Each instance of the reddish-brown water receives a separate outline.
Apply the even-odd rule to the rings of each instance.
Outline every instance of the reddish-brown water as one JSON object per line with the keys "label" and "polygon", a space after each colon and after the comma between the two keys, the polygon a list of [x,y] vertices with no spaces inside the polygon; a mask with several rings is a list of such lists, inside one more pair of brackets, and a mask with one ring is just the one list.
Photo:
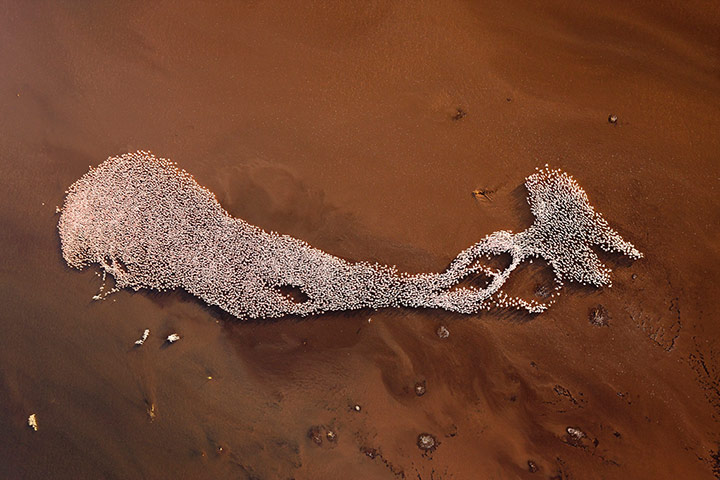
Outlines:
{"label": "reddish-brown water", "polygon": [[[615,1],[592,4],[513,2],[345,2],[207,3],[179,8],[174,2],[57,4],[8,1],[0,3],[0,248],[0,478],[406,478],[410,479],[541,478],[712,478],[719,474],[720,406],[719,242],[720,14],[714,2],[650,2],[633,6]],[[174,159],[214,193],[229,212],[263,228],[287,233],[346,259],[381,261],[414,272],[440,270],[461,250],[496,229],[524,229],[530,220],[522,179],[546,162],[572,173],[610,223],[646,255],[637,263],[606,257],[615,274],[612,289],[569,288],[549,312],[533,317],[498,310],[474,316],[396,309],[242,324],[187,295],[120,292],[99,303],[90,301],[101,283],[92,270],[69,270],[60,256],[55,211],[70,184],[108,156],[141,148]],[[529,293],[548,273],[535,266],[514,278],[514,288]],[[609,311],[608,327],[591,325],[587,314],[600,303]],[[428,454],[416,447],[419,433],[432,433],[440,444]],[[146,327],[152,332],[142,349],[131,348]],[[476,188],[493,189],[492,200],[471,197]],[[165,348],[162,339],[174,331],[184,337]],[[26,426],[30,413],[37,413],[38,432]],[[579,428],[587,437],[574,439],[566,427]],[[425,381],[427,392],[417,397],[413,385]],[[445,340],[435,334],[441,324],[451,332]]]}

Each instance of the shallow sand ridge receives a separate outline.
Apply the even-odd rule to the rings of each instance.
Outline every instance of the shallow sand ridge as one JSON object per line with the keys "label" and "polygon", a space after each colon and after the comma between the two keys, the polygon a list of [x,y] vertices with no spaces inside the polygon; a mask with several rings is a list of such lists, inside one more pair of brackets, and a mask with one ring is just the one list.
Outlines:
{"label": "shallow sand ridge", "polygon": [[[396,268],[378,264],[348,262],[289,236],[265,231],[227,213],[211,193],[173,163],[144,151],[112,157],[86,174],[69,189],[58,226],[64,259],[75,269],[96,263],[115,278],[116,287],[96,299],[122,288],[167,290],[181,288],[239,318],[271,318],[290,314],[303,315],[363,308],[404,307],[440,308],[468,314],[492,307],[513,307],[539,314],[555,301],[565,280],[598,286],[610,285],[610,269],[602,264],[592,249],[593,245],[637,259],[643,255],[609,226],[600,214],[595,212],[582,188],[567,173],[546,168],[526,178],[528,201],[536,221],[523,232],[497,231],[460,253],[445,272],[413,275],[398,272]],[[549,262],[555,274],[556,287],[546,303],[506,296],[501,287],[520,262],[539,257]],[[481,261],[502,254],[509,254],[513,261],[503,271],[485,266]],[[487,277],[487,286],[457,286],[460,282],[477,273]],[[286,289],[296,289],[296,299]]]}

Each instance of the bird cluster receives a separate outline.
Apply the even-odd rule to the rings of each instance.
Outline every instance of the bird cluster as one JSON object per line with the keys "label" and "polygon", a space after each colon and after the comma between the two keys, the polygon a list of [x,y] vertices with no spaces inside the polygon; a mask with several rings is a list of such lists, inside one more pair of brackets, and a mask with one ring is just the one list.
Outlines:
{"label": "bird cluster", "polygon": [[[393,266],[349,261],[333,256],[293,237],[265,231],[231,215],[222,208],[213,193],[198,184],[191,175],[171,161],[140,151],[110,158],[91,170],[69,188],[58,225],[63,256],[69,266],[80,269],[95,263],[115,278],[115,288],[96,297],[100,298],[121,288],[166,290],[183,289],[241,319],[318,314],[329,311],[391,307],[441,308],[467,314],[494,307],[512,307],[540,313],[555,301],[565,280],[594,285],[610,285],[609,272],[592,250],[593,244],[637,258],[643,256],[630,244],[624,241],[590,205],[585,193],[567,173],[545,168],[527,178],[528,200],[536,222],[523,232],[498,231],[460,253],[443,273],[402,274]],[[509,296],[500,289],[512,271],[525,259],[543,258],[553,267],[556,277],[555,290],[544,303]],[[513,262],[502,271],[482,264],[484,259],[509,252]],[[485,288],[459,285],[464,279],[483,273],[491,281]],[[298,289],[304,295],[299,299],[285,292]]]}

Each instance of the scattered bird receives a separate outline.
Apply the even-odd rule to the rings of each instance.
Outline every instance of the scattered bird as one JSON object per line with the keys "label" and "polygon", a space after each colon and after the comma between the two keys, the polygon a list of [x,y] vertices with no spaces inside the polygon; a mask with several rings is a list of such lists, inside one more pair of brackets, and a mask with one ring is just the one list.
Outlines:
{"label": "scattered bird", "polygon": [[140,339],[136,340],[135,343],[136,346],[142,346],[148,337],[150,331],[149,329],[145,329]]}
{"label": "scattered bird", "polygon": [[37,417],[35,413],[32,413],[28,418],[28,426],[37,432],[38,428]]}

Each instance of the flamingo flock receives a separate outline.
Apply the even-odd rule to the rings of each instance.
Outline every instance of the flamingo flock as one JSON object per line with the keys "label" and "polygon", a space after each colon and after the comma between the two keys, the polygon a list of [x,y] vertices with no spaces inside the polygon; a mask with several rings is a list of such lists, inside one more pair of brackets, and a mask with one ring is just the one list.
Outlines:
{"label": "flamingo flock", "polygon": [[[115,288],[94,297],[98,299],[122,288],[165,290],[182,288],[211,305],[215,305],[240,319],[274,318],[289,315],[303,316],[333,311],[390,307],[439,308],[468,315],[492,307],[521,309],[540,314],[556,301],[565,282],[571,281],[594,286],[610,286],[610,270],[598,259],[593,246],[639,259],[643,255],[630,243],[624,240],[590,204],[586,193],[568,173],[546,167],[527,177],[528,203],[536,220],[522,232],[496,231],[458,254],[445,271],[438,273],[406,274],[392,266],[363,262],[350,262],[313,247],[299,239],[262,229],[227,213],[211,192],[197,183],[191,175],[171,161],[142,151],[111,157],[79,178],[68,190],[58,224],[63,256],[69,266],[79,269],[96,264],[115,279]],[[543,302],[510,296],[501,290],[508,277],[522,262],[542,258],[551,266],[555,276],[555,288]],[[505,269],[490,268],[484,260],[506,253],[513,259]],[[481,273],[490,281],[483,287],[460,283]],[[287,292],[288,288],[303,293],[299,299]]]}

